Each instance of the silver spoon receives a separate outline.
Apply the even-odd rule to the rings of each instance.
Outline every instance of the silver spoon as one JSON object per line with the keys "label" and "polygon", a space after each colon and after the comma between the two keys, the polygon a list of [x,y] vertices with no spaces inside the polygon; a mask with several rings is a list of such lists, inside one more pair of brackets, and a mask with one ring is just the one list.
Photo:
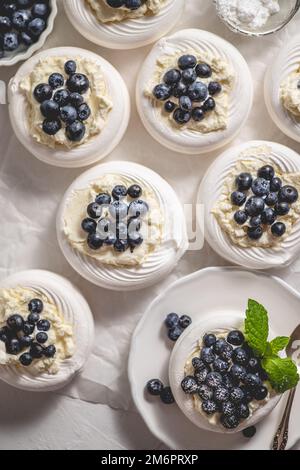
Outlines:
{"label": "silver spoon", "polygon": [[[279,426],[274,438],[273,443],[272,450],[285,450],[288,441],[289,427],[289,423],[291,411],[297,387],[291,389],[289,393],[288,398],[282,419]],[[289,343],[286,348],[286,353],[288,357],[292,357],[296,363],[299,363],[300,345],[300,325],[298,325],[292,334]]]}

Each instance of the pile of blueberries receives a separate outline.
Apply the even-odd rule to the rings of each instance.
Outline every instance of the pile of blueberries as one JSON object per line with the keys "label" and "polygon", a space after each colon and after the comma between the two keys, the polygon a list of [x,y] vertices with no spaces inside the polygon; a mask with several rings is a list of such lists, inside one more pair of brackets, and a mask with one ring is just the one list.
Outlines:
{"label": "pile of blueberries", "polygon": [[171,69],[166,72],[163,78],[163,82],[155,86],[153,90],[153,94],[156,99],[164,102],[164,109],[168,114],[173,113],[174,120],[180,125],[188,123],[191,119],[198,122],[203,120],[207,113],[215,109],[216,103],[213,97],[222,91],[222,85],[216,81],[211,81],[207,84],[197,79],[209,79],[212,75],[212,70],[209,64],[205,63],[198,63],[196,57],[192,55],[183,55],[178,60],[178,68]]}
{"label": "pile of blueberries", "polygon": [[0,341],[4,342],[5,344],[7,354],[13,355],[17,355],[23,352],[18,359],[23,366],[30,366],[34,359],[39,359],[43,357],[50,358],[54,357],[56,350],[55,346],[53,345],[44,346],[48,339],[48,335],[46,332],[50,330],[51,324],[48,320],[39,318],[44,308],[43,303],[39,298],[31,299],[28,305],[29,314],[26,319],[19,314],[14,314],[9,317],[6,322],[6,325],[0,329]]}
{"label": "pile of blueberries", "polygon": [[66,82],[64,76],[60,73],[52,73],[48,79],[48,83],[42,83],[37,85],[34,90],[34,97],[40,105],[41,114],[46,118],[43,122],[43,131],[49,135],[55,135],[62,127],[64,123],[67,138],[71,141],[78,142],[82,140],[85,134],[86,130],[84,123],[89,117],[91,113],[90,107],[85,103],[82,95],[88,91],[90,84],[87,76],[81,73],[76,73],[77,65],[75,61],[69,59],[64,66],[65,72],[68,76]]}
{"label": "pile of blueberries", "polygon": [[236,189],[231,195],[231,203],[241,208],[234,213],[234,219],[236,223],[242,226],[246,225],[246,233],[250,240],[259,240],[268,226],[271,227],[271,232],[274,237],[282,237],[286,231],[286,226],[282,221],[277,221],[278,217],[283,217],[289,213],[292,204],[298,200],[298,192],[295,187],[288,185],[283,185],[281,179],[276,177],[274,168],[270,165],[265,165],[258,170],[257,175],[253,178],[251,174],[247,172],[242,173],[236,177]]}
{"label": "pile of blueberries", "polygon": [[[88,217],[82,220],[81,226],[84,231],[88,233],[87,242],[88,246],[93,250],[97,250],[104,246],[112,246],[116,252],[125,252],[128,248],[132,251],[143,243],[143,238],[140,232],[142,224],[142,220],[146,215],[149,210],[148,204],[141,199],[142,193],[142,189],[138,184],[134,184],[127,188],[123,185],[118,185],[114,187],[111,194],[105,193],[101,193],[96,196],[95,201],[90,203],[87,208]],[[124,200],[128,195],[131,199],[128,205]]]}
{"label": "pile of blueberries", "polygon": [[246,342],[243,333],[237,330],[233,330],[228,333],[227,338],[218,338],[213,334],[206,334],[203,339],[203,345],[199,357],[192,358],[192,363],[194,370],[194,375],[186,376],[182,381],[181,385],[184,392],[191,395],[196,394],[201,398],[203,412],[209,416],[220,412],[220,421],[225,428],[234,429],[244,420],[248,418],[250,414],[249,403],[255,400],[261,401],[268,397],[268,389],[263,383],[269,378],[261,365],[260,361]]}
{"label": "pile of blueberries", "polygon": [[169,339],[175,342],[180,336],[187,327],[192,323],[192,319],[187,315],[183,315],[179,317],[180,316],[176,313],[172,313],[174,312],[168,314],[165,320],[165,324],[167,328],[168,332],[168,335]]}
{"label": "pile of blueberries", "polygon": [[47,19],[50,13],[51,9],[49,4],[49,0],[40,0],[36,1],[30,0],[0,0],[0,59],[12,52],[17,50],[19,46],[28,47],[37,42],[41,34],[47,28]]}
{"label": "pile of blueberries", "polygon": [[119,8],[124,7],[131,10],[136,10],[142,6],[145,2],[147,0],[106,0],[106,3],[112,8]]}

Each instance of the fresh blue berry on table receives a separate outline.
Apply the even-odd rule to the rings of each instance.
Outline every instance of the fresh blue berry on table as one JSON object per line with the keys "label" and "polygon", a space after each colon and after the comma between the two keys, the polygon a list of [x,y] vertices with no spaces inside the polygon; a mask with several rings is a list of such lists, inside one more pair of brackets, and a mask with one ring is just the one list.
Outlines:
{"label": "fresh blue berry on table", "polygon": [[64,71],[65,69],[66,74],[70,75],[75,73],[77,68],[77,65],[75,61],[73,60],[69,60],[65,63],[64,67]]}
{"label": "fresh blue berry on table", "polygon": [[147,391],[152,395],[156,396],[160,395],[160,394],[164,387],[162,382],[158,379],[152,379],[148,381],[146,385]]}
{"label": "fresh blue berry on table", "polygon": [[42,319],[38,321],[37,325],[37,329],[40,331],[44,331],[44,332],[49,330],[51,326],[50,322],[49,321],[45,319]]}
{"label": "fresh blue berry on table", "polygon": [[235,346],[240,346],[244,343],[245,337],[244,339],[244,335],[241,331],[237,330],[233,330],[229,332],[227,336],[227,342]]}
{"label": "fresh blue berry on table", "polygon": [[48,135],[54,135],[61,130],[62,125],[59,119],[44,119],[42,127],[44,132]]}
{"label": "fresh blue berry on table", "polygon": [[30,353],[24,353],[20,356],[19,360],[22,365],[26,367],[30,366],[33,360],[33,358]]}
{"label": "fresh blue berry on table", "polygon": [[59,89],[61,90],[57,90],[54,94],[53,99],[60,107],[66,106],[70,101],[70,94],[68,90],[64,89]]}
{"label": "fresh blue berry on table", "polygon": [[289,203],[285,202],[279,202],[275,205],[274,209],[277,215],[279,216],[283,216],[289,213],[290,209],[290,207]]}
{"label": "fresh blue berry on table", "polygon": [[15,315],[11,315],[7,320],[7,324],[10,329],[16,332],[18,332],[22,330],[23,328],[24,321],[22,316],[18,314],[13,314]]}
{"label": "fresh blue berry on table", "polygon": [[212,400],[204,400],[202,403],[202,409],[207,415],[211,415],[218,411],[218,405]]}
{"label": "fresh blue berry on table", "polygon": [[212,71],[211,67],[207,64],[203,63],[201,63],[196,66],[196,73],[198,77],[203,78],[208,78],[212,75]]}
{"label": "fresh blue berry on table", "polygon": [[285,234],[286,230],[286,226],[284,223],[280,222],[277,222],[272,225],[271,230],[272,234],[276,237],[281,237]]}
{"label": "fresh blue berry on table", "polygon": [[163,403],[166,404],[173,404],[175,400],[174,401],[174,397],[171,389],[168,385],[168,387],[164,387],[160,394],[160,398]]}
{"label": "fresh blue berry on table", "polygon": [[75,108],[69,105],[67,105],[65,106],[60,108],[60,117],[62,121],[69,125],[73,123],[77,120],[78,116],[77,112]]}
{"label": "fresh blue berry on table", "polygon": [[182,56],[178,59],[178,65],[181,70],[184,70],[195,67],[197,63],[197,61],[196,57],[192,55],[187,54]]}
{"label": "fresh blue berry on table", "polygon": [[179,82],[181,78],[181,72],[177,69],[172,69],[168,71],[165,74],[163,78],[164,82],[168,85],[173,85]]}
{"label": "fresh blue berry on table", "polygon": [[181,335],[183,331],[183,328],[178,325],[169,329],[168,334],[168,336],[170,340],[175,342]]}
{"label": "fresh blue berry on table", "polygon": [[43,303],[41,299],[35,298],[30,301],[28,305],[28,308],[31,313],[42,313],[44,307]]}
{"label": "fresh blue berry on table", "polygon": [[82,140],[85,134],[86,130],[85,125],[80,121],[75,121],[66,127],[66,132],[67,138],[71,141],[78,142]]}
{"label": "fresh blue berry on table", "polygon": [[279,201],[282,202],[286,202],[290,204],[292,204],[298,200],[298,193],[297,189],[292,186],[288,185],[284,186],[279,190]]}
{"label": "fresh blue berry on table", "polygon": [[73,93],[73,92],[77,93],[82,94],[87,92],[90,86],[89,80],[85,74],[77,73],[72,73],[67,80],[66,84],[69,91]]}
{"label": "fresh blue berry on table", "polygon": [[236,184],[239,191],[246,191],[250,189],[252,185],[253,179],[250,173],[244,172],[243,172],[236,177]]}
{"label": "fresh blue berry on table", "polygon": [[56,101],[50,100],[46,100],[44,101],[43,101],[40,107],[40,110],[43,116],[48,119],[53,120],[51,119],[56,119],[58,118],[60,113],[60,109],[59,105]]}
{"label": "fresh blue berry on table", "polygon": [[198,385],[194,377],[192,376],[185,376],[181,383],[181,387],[183,391],[187,394],[193,394],[197,392],[198,390]]}
{"label": "fresh blue berry on table", "polygon": [[241,191],[234,191],[231,195],[231,201],[233,205],[238,206],[242,206],[245,202],[247,197],[245,193]]}
{"label": "fresh blue berry on table", "polygon": [[45,357],[52,358],[54,357],[56,353],[56,349],[55,345],[50,345],[43,349],[44,355]]}

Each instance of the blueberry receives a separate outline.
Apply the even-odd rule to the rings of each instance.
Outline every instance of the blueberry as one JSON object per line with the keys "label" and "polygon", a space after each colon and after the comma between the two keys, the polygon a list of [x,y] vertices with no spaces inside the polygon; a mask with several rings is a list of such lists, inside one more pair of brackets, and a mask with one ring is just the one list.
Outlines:
{"label": "blueberry", "polygon": [[250,413],[250,411],[248,405],[244,403],[242,403],[237,405],[237,416],[242,419],[247,419],[249,417]]}
{"label": "blueberry", "polygon": [[208,86],[208,90],[210,95],[213,96],[216,94],[220,93],[222,91],[222,87],[220,83],[215,81],[211,81]]}
{"label": "blueberry", "polygon": [[142,190],[141,186],[140,186],[136,184],[132,184],[128,189],[128,194],[131,198],[136,199],[141,197],[142,195]]}
{"label": "blueberry", "polygon": [[90,249],[95,250],[97,250],[101,248],[103,244],[103,237],[97,232],[93,232],[88,234],[87,243]]}
{"label": "blueberry", "polygon": [[117,252],[121,253],[126,251],[128,247],[128,243],[127,240],[121,239],[117,239],[115,243],[114,244],[114,250]]}
{"label": "blueberry", "polygon": [[238,380],[241,381],[245,378],[247,372],[245,368],[245,367],[242,366],[237,364],[233,364],[230,370],[230,373],[233,378]]}
{"label": "blueberry", "polygon": [[229,389],[233,388],[234,387],[239,385],[239,379],[234,378],[230,373],[226,373],[222,375],[222,383]]}
{"label": "blueberry", "polygon": [[252,185],[253,180],[251,174],[246,172],[243,172],[237,176],[235,181],[238,189],[240,191],[246,191],[250,189]]}
{"label": "blueberry", "polygon": [[220,353],[220,357],[224,360],[229,361],[231,358],[233,352],[233,348],[230,344],[226,343],[222,349]]}
{"label": "blueberry", "polygon": [[286,202],[290,204],[291,204],[297,201],[298,197],[298,193],[297,189],[292,186],[288,185],[286,185],[282,187],[279,192],[279,201],[282,202]]}
{"label": "blueberry", "polygon": [[11,52],[15,50],[19,47],[19,43],[18,34],[14,32],[8,32],[3,35],[2,42],[2,47],[4,51],[6,51]]}
{"label": "blueberry", "polygon": [[181,78],[181,73],[179,70],[175,69],[172,69],[168,71],[164,74],[163,80],[167,85],[173,85],[179,82]]}
{"label": "blueberry", "polygon": [[270,165],[265,165],[258,170],[257,174],[259,178],[263,178],[263,179],[271,181],[274,178],[275,174],[274,168]]}
{"label": "blueberry", "polygon": [[241,210],[237,210],[239,211],[235,212],[234,217],[235,222],[240,225],[244,225],[246,222],[248,218],[248,216],[245,211]]}
{"label": "blueberry", "polygon": [[91,202],[87,207],[87,212],[90,218],[95,219],[100,218],[102,214],[102,206],[95,202]]}
{"label": "blueberry", "polygon": [[179,102],[180,108],[184,111],[191,111],[193,106],[192,103],[192,102],[188,96],[182,96],[179,98]]}
{"label": "blueberry", "polygon": [[96,203],[100,205],[109,205],[111,202],[111,196],[109,194],[105,193],[100,193],[96,196],[95,201]]}
{"label": "blueberry", "polygon": [[194,121],[198,122],[202,121],[205,117],[205,113],[201,107],[194,107],[192,111],[192,117]]}
{"label": "blueberry", "polygon": [[256,433],[256,427],[254,426],[250,426],[252,427],[249,427],[243,430],[242,432],[244,436],[244,437],[248,438],[252,438]]}
{"label": "blueberry", "polygon": [[217,405],[214,401],[210,400],[204,400],[202,403],[202,409],[207,415],[211,415],[218,411],[218,407]]}
{"label": "blueberry", "polygon": [[236,411],[236,407],[235,406],[232,402],[228,401],[224,401],[221,406],[222,414],[227,417],[234,415]]}
{"label": "blueberry", "polygon": [[149,207],[147,203],[143,201],[138,199],[139,200],[132,201],[129,206],[128,211],[129,218],[130,217],[144,217],[147,213],[149,209]]}
{"label": "blueberry", "polygon": [[229,392],[227,388],[223,385],[221,385],[217,387],[216,388],[214,391],[214,400],[219,403],[225,402],[228,401],[229,397]]}
{"label": "blueberry", "polygon": [[247,214],[251,217],[259,215],[262,213],[265,207],[265,204],[263,199],[259,197],[250,197],[247,201],[245,206],[245,210]]}
{"label": "blueberry", "polygon": [[166,404],[173,404],[175,400],[171,389],[168,385],[167,387],[164,387],[160,394],[160,398],[163,403]]}
{"label": "blueberry", "polygon": [[206,365],[205,368],[201,370],[196,370],[194,375],[196,380],[199,385],[203,384],[206,380],[208,375],[210,372]]}
{"label": "blueberry", "polygon": [[239,424],[239,418],[234,414],[229,416],[222,415],[220,419],[223,426],[227,429],[235,429]]}
{"label": "blueberry", "polygon": [[[78,108],[84,103],[84,99],[82,95],[78,93],[74,92],[69,94],[69,103],[77,109]],[[69,93],[67,89],[66,91]]]}
{"label": "blueberry", "polygon": [[49,8],[47,4],[48,3],[41,2],[37,2],[39,3],[34,2],[31,12],[34,17],[44,18],[45,20],[49,14]]}
{"label": "blueberry", "polygon": [[26,32],[22,31],[20,34],[20,36],[21,42],[27,46],[28,46],[32,45],[34,41],[32,37],[28,34]]}
{"label": "blueberry", "polygon": [[27,10],[19,10],[15,12],[14,12],[12,16],[12,23],[15,29],[21,31],[26,29],[29,22],[31,18],[31,15],[29,11]]}
{"label": "blueberry", "polygon": [[261,226],[255,226],[253,227],[248,227],[247,232],[247,236],[252,240],[258,240],[262,237],[263,233]]}
{"label": "blueberry", "polygon": [[56,347],[54,345],[50,345],[48,346],[43,350],[45,357],[50,358],[54,357],[54,356],[56,353]]}
{"label": "blueberry", "polygon": [[231,195],[231,201],[233,205],[237,206],[241,206],[245,203],[246,199],[246,195],[244,192],[238,191],[234,191]]}
{"label": "blueberry", "polygon": [[284,235],[286,231],[286,227],[284,223],[278,222],[277,222],[272,225],[271,230],[272,234],[276,237],[280,237]]}
{"label": "blueberry", "polygon": [[181,383],[181,387],[185,394],[193,394],[197,392],[198,390],[198,385],[194,377],[192,376],[185,376]]}
{"label": "blueberry", "polygon": [[244,382],[246,386],[253,387],[257,387],[262,385],[262,383],[258,375],[251,373],[247,373],[244,379]]}
{"label": "blueberry", "polygon": [[89,106],[85,103],[83,103],[83,104],[79,106],[77,112],[78,110],[78,119],[82,121],[83,121],[87,120],[90,116],[91,114],[91,110]]}
{"label": "blueberry", "polygon": [[270,183],[270,190],[274,192],[278,192],[282,186],[282,182],[280,178],[276,177],[272,179]]}
{"label": "blueberry", "polygon": [[211,110],[215,109],[216,104],[214,99],[210,97],[211,98],[209,98],[203,103],[203,107],[204,111],[213,111]]}
{"label": "blueberry", "polygon": [[257,387],[256,387],[253,392],[253,395],[256,400],[261,401],[259,400],[264,400],[268,395],[268,390],[266,386],[261,385]]}
{"label": "blueberry", "polygon": [[5,16],[0,16],[0,34],[2,34],[10,31],[11,27],[11,21],[9,17]]}
{"label": "blueberry", "polygon": [[86,218],[82,220],[81,225],[82,228],[85,232],[90,233],[95,232],[97,227],[97,223],[91,218]]}
{"label": "blueberry", "polygon": [[40,106],[40,110],[43,116],[48,119],[53,120],[54,118],[54,120],[58,118],[60,111],[59,104],[56,102],[52,100],[45,100]]}
{"label": "blueberry", "polygon": [[205,347],[201,350],[201,354],[200,356],[204,363],[207,364],[211,364],[213,363],[215,359],[215,355],[212,348],[206,347]]}
{"label": "blueberry", "polygon": [[283,216],[289,213],[290,209],[290,207],[289,203],[285,202],[280,202],[276,204],[274,208],[277,215],[282,216]]}
{"label": "blueberry", "polygon": [[[70,99],[70,92],[69,94],[68,90],[62,89],[56,91],[53,97],[54,102],[58,104],[59,107],[63,107],[67,105],[69,103]],[[59,114],[58,112],[57,115]]]}
{"label": "blueberry", "polygon": [[51,326],[50,322],[48,320],[44,319],[40,320],[39,320],[37,324],[37,329],[40,331],[44,331],[44,332],[49,330]]}
{"label": "blueberry", "polygon": [[269,194],[270,190],[270,183],[268,180],[261,178],[257,178],[252,182],[252,186],[251,187],[252,191],[256,196],[261,197]]}
{"label": "blueberry", "polygon": [[197,63],[197,61],[196,57],[192,55],[187,54],[182,56],[178,59],[178,65],[181,70],[184,70],[195,67]]}
{"label": "blueberry", "polygon": [[31,365],[33,359],[30,353],[25,353],[21,355],[19,359],[20,363],[24,366],[27,367]]}
{"label": "blueberry", "polygon": [[62,121],[69,125],[75,122],[79,116],[78,117],[77,111],[75,108],[69,105],[67,105],[61,108],[60,109],[60,117]]}
{"label": "blueberry", "polygon": [[173,102],[169,100],[165,102],[164,107],[165,111],[169,113],[173,112],[175,110],[176,106],[177,105]]}
{"label": "blueberry", "polygon": [[247,367],[249,372],[258,372],[260,368],[260,363],[258,359],[254,357],[253,357],[249,359],[248,365]]}
{"label": "blueberry", "polygon": [[205,363],[198,357],[194,357],[192,360],[192,365],[195,371],[200,371],[205,369],[206,367]]}
{"label": "blueberry", "polygon": [[170,340],[175,342],[179,338],[183,331],[183,329],[179,326],[178,325],[173,327],[168,331],[168,336]]}
{"label": "blueberry", "polygon": [[185,329],[192,323],[192,319],[188,316],[186,315],[182,315],[179,319],[179,325],[184,329]]}
{"label": "blueberry", "polygon": [[261,219],[263,224],[271,225],[275,222],[276,218],[276,214],[274,210],[271,208],[266,208],[262,214],[261,215]]}
{"label": "blueberry", "polygon": [[36,336],[36,340],[38,343],[43,344],[47,342],[48,338],[48,337],[47,333],[43,332],[39,332]]}
{"label": "blueberry", "polygon": [[247,404],[248,403],[249,403],[253,400],[254,396],[253,395],[253,388],[244,386],[242,386],[240,387],[244,395],[243,402]]}
{"label": "blueberry", "polygon": [[112,8],[119,8],[123,6],[124,6],[125,2],[125,0],[106,0],[107,4]]}
{"label": "blueberry", "polygon": [[35,88],[33,93],[36,100],[40,103],[41,103],[46,100],[51,100],[53,91],[49,84],[42,83],[38,85]]}
{"label": "blueberry", "polygon": [[19,354],[21,350],[21,345],[18,339],[14,338],[9,340],[8,341],[6,344],[6,350],[8,354],[15,355]]}
{"label": "blueberry", "polygon": [[154,97],[159,100],[164,101],[171,97],[172,92],[172,88],[168,85],[164,84],[159,84],[154,87],[153,92]]}
{"label": "blueberry", "polygon": [[253,227],[259,227],[262,223],[262,215],[258,215],[258,216],[251,217],[250,221],[249,222],[250,226]]}
{"label": "blueberry", "polygon": [[213,334],[205,334],[203,338],[203,342],[206,347],[210,347],[212,346],[216,343],[217,339],[215,335]]}
{"label": "blueberry", "polygon": [[182,82],[180,81],[179,83],[173,86],[171,92],[175,98],[178,98],[183,95],[186,95],[188,91],[188,87]]}
{"label": "blueberry", "polygon": [[269,206],[274,206],[278,201],[278,197],[276,193],[277,192],[271,192],[266,196],[265,201],[265,203]]}
{"label": "blueberry", "polygon": [[211,400],[213,397],[213,392],[207,385],[203,384],[202,383],[199,387],[198,385],[198,394],[201,399],[205,401],[207,400]]}
{"label": "blueberry", "polygon": [[230,398],[232,402],[237,403],[241,403],[243,400],[245,396],[245,395],[243,391],[240,387],[234,387],[234,388],[230,390]]}
{"label": "blueberry", "polygon": [[66,127],[66,132],[67,138],[71,141],[78,142],[82,140],[85,134],[86,129],[84,124],[80,121],[76,121]]}
{"label": "blueberry", "polygon": [[233,351],[232,356],[232,361],[237,364],[242,365],[244,366],[248,364],[249,360],[249,356],[247,352],[244,348],[238,347]]}
{"label": "blueberry", "polygon": [[52,73],[49,77],[48,82],[52,89],[56,89],[62,87],[64,84],[64,78],[62,74],[58,73]]}
{"label": "blueberry", "polygon": [[206,379],[205,381],[207,386],[213,389],[214,389],[221,385],[222,383],[222,376],[220,373],[216,372],[209,372],[207,375]]}
{"label": "blueberry", "polygon": [[178,108],[174,111],[173,116],[174,120],[179,124],[181,125],[185,124],[189,122],[191,118],[191,113],[180,108]]}
{"label": "blueberry", "polygon": [[13,13],[17,10],[17,6],[15,2],[16,1],[8,1],[3,4],[3,0],[1,3],[2,8],[0,7],[3,11],[4,14],[8,16],[12,16]]}
{"label": "blueberry", "polygon": [[163,383],[158,379],[152,379],[147,382],[146,387],[147,391],[152,395],[156,396],[160,395],[160,394],[164,387],[163,388]]}
{"label": "blueberry", "polygon": [[19,338],[20,344],[22,349],[30,347],[33,341],[33,338],[31,336],[27,335],[24,335]]}
{"label": "blueberry", "polygon": [[15,314],[8,317],[7,322],[8,327],[12,330],[16,332],[18,332],[22,330],[23,328],[24,320],[22,316],[18,314]]}
{"label": "blueberry", "polygon": [[8,327],[5,326],[0,329],[0,341],[4,342],[5,344],[8,341],[11,336],[11,332]]}
{"label": "blueberry", "polygon": [[64,68],[65,72],[68,76],[69,75],[76,73],[77,65],[75,61],[73,60],[69,60],[65,63]]}
{"label": "blueberry", "polygon": [[27,320],[30,324],[34,325],[39,321],[40,317],[41,316],[37,313],[34,312],[29,314]]}
{"label": "blueberry", "polygon": [[119,200],[125,197],[126,197],[127,193],[128,193],[127,188],[123,185],[118,185],[114,187],[112,191],[112,195],[114,199]]}
{"label": "blueberry", "polygon": [[125,7],[131,10],[136,10],[142,6],[142,0],[125,0]]}
{"label": "blueberry", "polygon": [[69,77],[66,83],[67,88],[68,88],[71,93],[77,93],[82,94],[88,91],[90,84],[88,79],[86,75],[79,73],[74,73],[69,76]]}
{"label": "blueberry", "polygon": [[188,87],[187,94],[192,101],[195,102],[200,102],[206,100],[206,99],[208,95],[208,91],[207,86],[203,83],[199,81],[196,81],[196,82],[192,84]]}
{"label": "blueberry", "polygon": [[212,74],[212,70],[210,66],[208,64],[204,63],[201,63],[196,66],[196,73],[198,77],[205,78],[209,78]]}
{"label": "blueberry", "polygon": [[237,330],[233,330],[229,332],[227,336],[227,342],[235,346],[241,346],[244,342],[245,339],[243,334],[241,331]]}
{"label": "blueberry", "polygon": [[61,121],[58,119],[53,119],[55,120],[49,119],[44,119],[42,127],[44,132],[48,135],[55,135],[61,128]]}
{"label": "blueberry", "polygon": [[182,76],[181,78],[184,83],[189,85],[190,84],[194,83],[196,81],[197,77],[195,70],[192,68],[188,68],[190,69],[187,69],[182,72]]}
{"label": "blueberry", "polygon": [[215,343],[213,347],[215,353],[219,355],[227,346],[227,343],[225,339],[221,338],[215,342]]}

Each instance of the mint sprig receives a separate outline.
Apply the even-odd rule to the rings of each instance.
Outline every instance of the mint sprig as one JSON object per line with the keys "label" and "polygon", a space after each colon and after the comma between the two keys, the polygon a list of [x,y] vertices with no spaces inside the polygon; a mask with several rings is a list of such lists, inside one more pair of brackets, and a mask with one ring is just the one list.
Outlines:
{"label": "mint sprig", "polygon": [[296,364],[289,358],[282,358],[278,356],[279,352],[286,348],[291,338],[283,336],[276,337],[272,341],[268,342],[269,328],[268,314],[263,305],[252,299],[248,299],[248,307],[246,311],[245,328],[245,335],[247,343],[254,351],[256,355],[260,357],[262,366],[268,374],[269,380],[272,386],[277,392],[282,393],[296,386],[299,381],[299,376]]}

